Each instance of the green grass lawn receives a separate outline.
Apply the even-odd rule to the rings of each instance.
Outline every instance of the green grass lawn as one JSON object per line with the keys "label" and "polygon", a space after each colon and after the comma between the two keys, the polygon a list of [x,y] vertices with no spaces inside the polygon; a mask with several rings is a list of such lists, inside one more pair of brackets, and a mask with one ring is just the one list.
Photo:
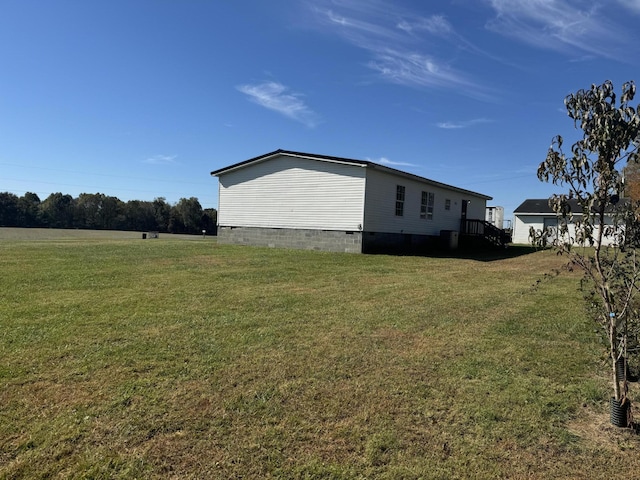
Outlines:
{"label": "green grass lawn", "polygon": [[7,238],[0,234],[0,478],[302,478],[306,479],[595,478],[633,478],[640,469],[640,444],[633,434],[609,426],[607,369],[602,362],[593,326],[585,319],[577,274],[544,275],[560,268],[564,260],[553,253],[511,249],[509,258],[484,259],[341,254],[216,245],[213,239],[198,241],[163,237],[153,240],[99,236]]}

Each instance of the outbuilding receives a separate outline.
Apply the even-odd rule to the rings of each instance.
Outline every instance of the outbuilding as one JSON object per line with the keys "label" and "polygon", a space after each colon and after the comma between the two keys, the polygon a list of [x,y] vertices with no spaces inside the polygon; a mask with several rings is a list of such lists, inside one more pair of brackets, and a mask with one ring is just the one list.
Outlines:
{"label": "outbuilding", "polygon": [[[568,205],[573,215],[567,226],[567,237],[561,240],[559,226],[562,220],[554,211],[549,204],[549,198],[542,199],[527,199],[520,204],[514,211],[513,234],[513,244],[530,244],[532,240],[530,236],[531,228],[537,235],[542,234],[546,235],[547,244],[552,244],[558,240],[569,241],[575,244],[575,222],[580,220],[582,216],[582,210],[576,199],[569,199]],[[607,235],[606,230],[603,239],[603,245],[610,245],[616,243],[617,239],[615,235]],[[606,214],[605,223],[610,226],[612,222],[611,215]]]}
{"label": "outbuilding", "polygon": [[384,166],[375,162],[282,150],[278,150],[210,172],[219,179],[218,228],[218,243],[226,243],[360,253],[427,249],[436,242],[454,249],[457,244],[457,235],[469,230],[478,231],[477,222],[484,226],[486,204],[491,197]]}

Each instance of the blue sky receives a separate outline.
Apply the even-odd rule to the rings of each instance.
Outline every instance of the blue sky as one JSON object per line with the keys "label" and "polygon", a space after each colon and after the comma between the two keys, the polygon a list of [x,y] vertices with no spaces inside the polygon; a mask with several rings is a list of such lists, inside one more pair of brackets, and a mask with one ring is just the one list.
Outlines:
{"label": "blue sky", "polygon": [[624,81],[640,79],[640,0],[442,0],[420,1],[384,0],[0,0],[0,190],[22,195],[29,190],[44,199],[51,193],[102,193],[126,200],[164,197],[172,204],[182,197],[197,196],[204,208],[217,207],[217,180],[208,174],[213,170],[281,148],[372,161],[495,197],[490,204],[504,206],[506,218],[526,198],[545,197],[559,188],[538,182],[535,172],[556,133],[572,139],[576,132],[562,105],[565,95],[610,78],[618,91]]}

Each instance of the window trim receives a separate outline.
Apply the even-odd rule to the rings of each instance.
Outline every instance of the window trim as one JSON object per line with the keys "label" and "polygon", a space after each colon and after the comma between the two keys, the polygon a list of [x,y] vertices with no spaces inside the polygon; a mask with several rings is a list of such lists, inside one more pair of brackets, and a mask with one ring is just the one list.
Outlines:
{"label": "window trim", "polygon": [[427,220],[433,220],[434,212],[435,196],[434,192],[422,191],[421,197],[420,218]]}
{"label": "window trim", "polygon": [[406,190],[404,185],[396,185],[396,192],[395,215],[398,216],[404,216],[404,206]]}

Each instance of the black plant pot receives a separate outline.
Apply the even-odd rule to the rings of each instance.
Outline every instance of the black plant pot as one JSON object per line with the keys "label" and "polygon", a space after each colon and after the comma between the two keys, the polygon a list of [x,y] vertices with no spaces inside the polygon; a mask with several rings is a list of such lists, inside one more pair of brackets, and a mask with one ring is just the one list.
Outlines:
{"label": "black plant pot", "polygon": [[630,401],[627,399],[617,400],[613,397],[611,397],[610,406],[610,420],[612,425],[623,428],[629,427],[629,419]]}
{"label": "black plant pot", "polygon": [[626,358],[620,357],[616,362],[616,376],[618,381],[624,381],[625,364],[627,369],[627,382],[637,382],[639,378],[638,379],[638,375],[633,375],[629,368]]}

